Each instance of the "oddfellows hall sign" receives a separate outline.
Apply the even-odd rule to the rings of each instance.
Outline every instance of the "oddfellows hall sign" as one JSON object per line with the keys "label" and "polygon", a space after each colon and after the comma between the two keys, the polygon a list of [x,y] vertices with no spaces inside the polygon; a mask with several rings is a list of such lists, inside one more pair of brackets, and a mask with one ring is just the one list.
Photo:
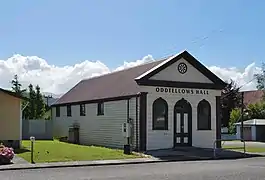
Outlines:
{"label": "oddfellows hall sign", "polygon": [[195,89],[191,89],[177,88],[172,88],[168,87],[170,88],[162,87],[157,87],[156,90],[156,92],[166,93],[177,94],[189,94],[194,95],[192,94],[199,95],[207,95],[209,94],[208,90]]}

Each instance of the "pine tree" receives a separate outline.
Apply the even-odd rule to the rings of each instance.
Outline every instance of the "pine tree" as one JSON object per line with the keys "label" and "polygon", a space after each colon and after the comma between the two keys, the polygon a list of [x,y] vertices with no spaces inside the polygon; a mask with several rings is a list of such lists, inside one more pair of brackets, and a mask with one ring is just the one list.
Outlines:
{"label": "pine tree", "polygon": [[30,98],[29,102],[29,106],[28,104],[29,110],[29,119],[35,119],[36,117],[36,93],[34,89],[32,84],[31,84],[27,87],[29,87],[29,100]]}
{"label": "pine tree", "polygon": [[23,95],[24,92],[26,92],[26,89],[22,89],[21,90],[22,86],[18,79],[18,75],[14,75],[14,80],[13,78],[11,82],[12,86],[12,91],[17,93],[19,95]]}
{"label": "pine tree", "polygon": [[38,85],[35,87],[36,91],[36,97],[35,101],[36,107],[36,119],[42,118],[44,116],[45,112],[45,105],[43,97],[43,95],[41,94],[39,85]]}
{"label": "pine tree", "polygon": [[[11,82],[12,86],[12,91],[16,93],[18,95],[22,96],[23,94],[23,97],[26,93],[27,89],[22,89],[21,90],[22,86],[18,79],[18,75],[14,75],[14,77]],[[24,119],[29,117],[29,112],[27,111],[28,107],[27,109],[27,103],[29,103],[25,100],[22,100],[22,116]]]}

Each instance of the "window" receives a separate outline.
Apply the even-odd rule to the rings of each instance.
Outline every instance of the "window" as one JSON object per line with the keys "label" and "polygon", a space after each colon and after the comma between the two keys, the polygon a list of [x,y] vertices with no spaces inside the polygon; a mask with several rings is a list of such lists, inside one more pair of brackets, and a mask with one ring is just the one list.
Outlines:
{"label": "window", "polygon": [[100,103],[98,103],[98,111],[97,109],[98,113],[97,111],[98,115],[104,115],[104,103],[102,102]]}
{"label": "window", "polygon": [[68,118],[70,116],[72,116],[71,113],[71,105],[67,105],[67,114]]}
{"label": "window", "polygon": [[85,104],[80,104],[80,116],[85,116],[86,114]]}
{"label": "window", "polygon": [[60,107],[56,107],[56,117],[60,117]]}
{"label": "window", "polygon": [[211,107],[208,101],[204,100],[203,100],[201,101],[200,101],[197,107],[197,126],[198,130],[211,130]]}
{"label": "window", "polygon": [[157,98],[153,103],[153,130],[168,130],[168,106],[167,102],[163,99],[161,98]]}

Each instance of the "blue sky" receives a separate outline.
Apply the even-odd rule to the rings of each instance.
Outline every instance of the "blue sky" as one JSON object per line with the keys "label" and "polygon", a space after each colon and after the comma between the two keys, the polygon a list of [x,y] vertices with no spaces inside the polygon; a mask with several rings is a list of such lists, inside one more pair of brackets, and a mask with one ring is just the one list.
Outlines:
{"label": "blue sky", "polygon": [[205,64],[226,67],[234,66],[242,68],[254,61],[258,64],[264,60],[265,53],[264,49],[265,45],[265,1],[259,0],[252,1],[242,0],[225,0],[221,1],[211,0],[136,0],[132,1],[116,0],[78,0],[74,1],[66,0],[27,0],[19,1],[1,1],[0,12],[0,59],[6,59],[16,53],[28,56],[38,56],[47,60],[49,64],[61,65],[71,65],[86,60],[100,60],[110,67],[116,67],[126,61],[131,61],[139,59],[146,55],[151,54],[155,59],[177,53],[185,49],[189,51]]}

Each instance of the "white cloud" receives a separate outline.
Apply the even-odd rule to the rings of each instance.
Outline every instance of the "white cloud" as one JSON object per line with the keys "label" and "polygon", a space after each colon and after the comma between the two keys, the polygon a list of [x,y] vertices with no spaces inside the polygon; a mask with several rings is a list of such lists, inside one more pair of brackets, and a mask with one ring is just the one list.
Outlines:
{"label": "white cloud", "polygon": [[[14,75],[18,74],[21,82],[24,87],[27,87],[30,82],[34,85],[39,84],[43,92],[51,92],[57,94],[61,94],[65,92],[75,85],[79,81],[82,79],[91,77],[115,71],[121,70],[125,68],[132,67],[143,63],[152,61],[154,60],[152,56],[148,55],[144,57],[140,60],[129,62],[125,62],[121,65],[114,69],[110,69],[103,63],[99,61],[92,61],[86,60],[81,63],[70,66],[63,66],[61,67],[53,65],[47,63],[47,61],[39,57],[35,56],[23,56],[18,54],[14,55],[6,60],[0,60],[0,87],[6,88],[10,88],[11,85],[10,82]],[[253,63],[241,70],[234,67],[230,67],[224,68],[213,66],[208,67],[211,71],[224,80],[229,80],[230,78],[236,81],[240,85],[244,85],[244,90],[251,90],[256,88],[255,80],[249,83],[246,83],[253,79],[253,75],[258,72],[262,69],[258,67]]]}

